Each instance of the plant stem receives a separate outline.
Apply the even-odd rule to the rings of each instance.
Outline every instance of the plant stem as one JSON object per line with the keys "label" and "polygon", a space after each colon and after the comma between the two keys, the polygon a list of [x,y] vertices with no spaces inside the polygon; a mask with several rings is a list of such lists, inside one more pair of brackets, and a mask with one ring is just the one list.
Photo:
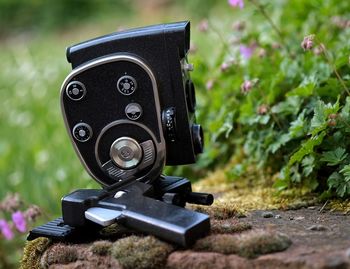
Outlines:
{"label": "plant stem", "polygon": [[276,33],[277,35],[280,39],[283,46],[289,55],[291,57],[292,57],[290,53],[289,49],[286,43],[283,35],[281,31],[273,21],[269,15],[267,13],[264,7],[256,2],[255,0],[247,0],[250,2],[254,5],[257,9],[265,18],[271,26]]}
{"label": "plant stem", "polygon": [[337,70],[335,65],[332,59],[331,58],[329,53],[325,45],[322,43],[316,38],[315,38],[317,45],[320,47],[323,54],[326,60],[332,68],[338,80],[342,86],[349,96],[350,96],[350,92],[346,85],[344,81],[341,77],[338,71]]}
{"label": "plant stem", "polygon": [[233,59],[234,57],[234,56],[231,51],[230,48],[230,47],[227,43],[225,39],[217,28],[209,21],[208,24],[209,26],[216,35],[218,36],[222,43],[225,49],[230,55]]}

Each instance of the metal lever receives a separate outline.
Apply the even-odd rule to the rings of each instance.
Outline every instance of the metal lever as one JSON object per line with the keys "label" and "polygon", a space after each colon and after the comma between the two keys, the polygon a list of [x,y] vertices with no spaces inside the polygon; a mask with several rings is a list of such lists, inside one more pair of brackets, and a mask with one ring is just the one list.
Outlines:
{"label": "metal lever", "polygon": [[213,203],[214,199],[213,195],[212,194],[195,192],[191,192],[187,194],[186,199],[187,202],[193,204],[206,205],[210,205]]}

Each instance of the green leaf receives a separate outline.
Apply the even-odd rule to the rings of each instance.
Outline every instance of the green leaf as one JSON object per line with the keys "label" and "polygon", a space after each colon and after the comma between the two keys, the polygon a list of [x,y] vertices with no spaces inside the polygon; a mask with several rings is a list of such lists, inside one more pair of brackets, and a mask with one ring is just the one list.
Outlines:
{"label": "green leaf", "polygon": [[350,180],[349,182],[350,176],[350,165],[347,165],[340,171],[341,175],[337,172],[332,173],[330,177],[328,178],[327,182],[330,189],[332,188],[336,189],[336,192],[338,196],[343,197],[347,195],[350,195]]}
{"label": "green leaf", "polygon": [[344,168],[340,170],[340,173],[344,176],[344,180],[345,182],[349,182],[350,180],[350,165],[346,165],[343,167]]}
{"label": "green leaf", "polygon": [[324,130],[325,129],[327,125],[326,118],[325,109],[325,105],[323,101],[319,100],[318,100],[315,106],[314,111],[314,115],[311,121],[310,131],[314,134],[316,134],[320,131]]}
{"label": "green leaf", "polygon": [[268,147],[267,151],[273,153],[273,154],[277,152],[277,150],[278,150],[288,142],[292,139],[288,132],[284,134],[280,135],[278,135],[278,139],[277,139]]}
{"label": "green leaf", "polygon": [[214,141],[216,141],[218,137],[220,137],[221,134],[224,134],[225,138],[227,139],[232,131],[233,131],[233,127],[234,119],[233,121],[234,115],[233,111],[232,113],[231,111],[226,117],[225,121],[224,122],[217,132],[215,133],[214,137]]}
{"label": "green leaf", "polygon": [[329,177],[327,181],[328,186],[331,188],[337,188],[339,185],[344,179],[342,175],[337,172],[333,172]]}
{"label": "green leaf", "polygon": [[305,135],[307,131],[306,129],[307,125],[307,121],[305,119],[305,114],[306,110],[304,110],[298,115],[297,119],[291,122],[290,125],[289,129],[289,133],[292,138],[296,138],[301,137]]}
{"label": "green leaf", "polygon": [[335,62],[336,69],[338,69],[348,64],[349,62],[349,57],[348,53],[345,54],[336,59]]}
{"label": "green leaf", "polygon": [[315,157],[312,155],[308,156],[306,156],[302,161],[303,173],[305,176],[309,176],[313,171],[315,167]]}
{"label": "green leaf", "polygon": [[271,108],[271,112],[277,114],[290,115],[294,115],[298,113],[300,109],[301,103],[301,97],[297,96],[290,96],[286,98],[286,100],[277,104]]}
{"label": "green leaf", "polygon": [[290,173],[290,177],[292,181],[292,182],[296,183],[300,183],[301,181],[301,174],[299,172],[299,165],[293,165],[289,171]]}
{"label": "green leaf", "polygon": [[273,185],[273,187],[277,189],[279,191],[281,191],[286,189],[290,186],[289,185],[288,181],[280,179],[278,179]]}
{"label": "green leaf", "polygon": [[305,97],[309,96],[313,94],[313,91],[316,85],[314,85],[316,84],[312,82],[305,85],[301,86],[300,86],[294,89],[287,93],[287,96],[301,96]]}
{"label": "green leaf", "polygon": [[343,120],[349,121],[350,111],[350,97],[348,97],[350,96],[346,97],[345,104],[341,110],[342,111],[338,114],[343,118]]}
{"label": "green leaf", "polygon": [[314,110],[314,115],[312,119],[311,120],[311,124],[309,132],[313,135],[314,135],[322,131],[327,128],[327,120],[329,115],[331,114],[335,114],[339,111],[340,107],[339,102],[339,96],[335,104],[329,104],[331,103],[326,104],[321,100],[317,100]]}
{"label": "green leaf", "polygon": [[346,149],[338,147],[337,149],[330,151],[324,152],[322,155],[321,161],[327,162],[327,165],[330,166],[334,166],[339,164],[343,161],[345,160],[348,155],[346,152]]}
{"label": "green leaf", "polygon": [[326,134],[325,130],[318,135],[316,135],[312,137],[302,144],[298,151],[293,154],[290,158],[289,163],[288,161],[288,166],[291,167],[294,163],[301,162],[302,159],[309,154],[314,152],[313,151],[314,147],[320,145],[322,142]]}

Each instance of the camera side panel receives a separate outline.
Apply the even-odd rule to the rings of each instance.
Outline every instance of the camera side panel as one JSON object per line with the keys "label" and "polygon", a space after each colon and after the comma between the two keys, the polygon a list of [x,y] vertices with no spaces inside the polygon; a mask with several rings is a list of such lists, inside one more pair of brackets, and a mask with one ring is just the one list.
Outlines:
{"label": "camera side panel", "polygon": [[107,186],[122,180],[134,177],[144,181],[158,177],[162,170],[165,160],[165,146],[160,116],[160,106],[156,81],[151,69],[139,58],[129,55],[115,55],[97,59],[73,70],[62,85],[61,94],[61,106],[67,130],[77,153],[89,174],[102,185]]}

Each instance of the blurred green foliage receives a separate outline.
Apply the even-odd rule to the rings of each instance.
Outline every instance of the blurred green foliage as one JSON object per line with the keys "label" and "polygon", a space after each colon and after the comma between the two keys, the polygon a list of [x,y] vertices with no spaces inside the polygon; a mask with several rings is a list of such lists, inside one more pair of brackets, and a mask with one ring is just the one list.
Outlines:
{"label": "blurred green foliage", "polygon": [[[214,86],[208,90],[200,92],[200,105],[198,119],[207,129],[206,150],[195,167],[190,169],[198,171],[230,165],[227,176],[232,179],[241,179],[252,165],[259,167],[278,180],[274,182],[278,191],[293,186],[307,187],[312,191],[320,191],[325,198],[334,195],[345,197],[350,195],[349,158],[349,145],[347,138],[350,130],[349,107],[349,91],[345,89],[350,87],[349,65],[350,33],[349,13],[350,3],[333,1],[280,1],[273,3],[266,1],[246,1],[246,7],[234,15],[236,23],[233,27],[222,18],[220,20],[208,18],[209,29],[200,35],[198,52],[194,59],[197,70],[193,74],[197,85],[202,89],[206,87],[205,83],[209,81]],[[304,52],[300,45],[307,34],[316,34],[312,50]],[[250,59],[245,58],[241,51],[242,45],[250,48],[255,51]],[[243,84],[249,82],[249,89],[242,90]],[[237,20],[242,22],[238,28]],[[178,168],[184,171],[189,168]]]}
{"label": "blurred green foliage", "polygon": [[53,28],[61,28],[74,25],[76,23],[80,23],[85,20],[92,19],[96,16],[101,17],[105,13],[116,16],[124,16],[129,13],[134,14],[128,0],[109,1],[89,0],[61,0],[57,1],[53,0],[27,0],[0,0],[0,34],[8,34],[17,30],[49,30]]}

